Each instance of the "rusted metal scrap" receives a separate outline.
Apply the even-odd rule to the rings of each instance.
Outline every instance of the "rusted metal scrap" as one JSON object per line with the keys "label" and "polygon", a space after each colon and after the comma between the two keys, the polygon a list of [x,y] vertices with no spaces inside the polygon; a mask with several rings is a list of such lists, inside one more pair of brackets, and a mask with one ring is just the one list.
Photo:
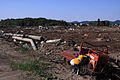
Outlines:
{"label": "rusted metal scrap", "polygon": [[[87,75],[85,74],[89,75],[88,74],[91,76],[95,76],[99,77],[100,76],[104,76],[108,79],[113,79],[114,76],[114,79],[119,80],[120,78],[120,73],[119,75],[120,71],[119,60],[116,61],[116,59],[111,59],[108,54],[109,54],[108,51],[108,47],[105,45],[94,45],[87,42],[86,42],[82,42],[80,45],[78,50],[74,51],[66,50],[62,50],[60,53],[60,55],[64,57],[65,58],[64,60],[66,59],[69,64],[70,64],[70,61],[75,58],[76,58],[80,55],[83,54],[81,55],[85,55],[87,56],[89,60],[88,60],[87,64],[78,65],[80,66],[77,68],[77,72],[75,67],[75,70],[74,68],[75,73],[77,73],[81,75]],[[94,49],[83,47],[83,44],[85,43],[86,43],[86,44],[96,48],[99,47],[101,48],[95,49]],[[108,76],[109,75],[111,76]]]}

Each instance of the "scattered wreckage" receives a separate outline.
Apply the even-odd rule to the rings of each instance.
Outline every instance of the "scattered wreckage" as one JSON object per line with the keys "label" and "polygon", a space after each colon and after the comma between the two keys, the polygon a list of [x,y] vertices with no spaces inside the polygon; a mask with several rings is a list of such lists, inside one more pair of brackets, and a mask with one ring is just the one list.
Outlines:
{"label": "scattered wreckage", "polygon": [[5,31],[0,31],[0,36],[3,37],[8,37],[6,38],[7,40],[12,39],[13,42],[19,42],[21,45],[22,42],[29,43],[30,43],[33,49],[34,50],[38,50],[38,48],[37,44],[50,43],[62,42],[64,40],[60,38],[61,39],[47,40],[48,39],[42,36],[31,35],[25,34],[21,34],[7,33],[3,32]]}
{"label": "scattered wreckage", "polygon": [[[81,75],[88,75],[92,76],[92,80],[93,78],[93,76],[98,78],[99,77],[100,79],[100,76],[104,76],[103,78],[106,80],[106,78],[109,79],[109,78],[112,79],[116,79],[116,80],[120,79],[120,62],[119,62],[120,60],[117,60],[117,61],[109,57],[108,48],[107,46],[103,45],[96,46],[87,42],[82,42],[79,47],[75,48],[75,50],[74,51],[66,50],[61,51],[60,55],[64,57],[64,60],[68,62],[69,66],[70,65],[70,61],[75,58],[82,54],[88,55],[87,56],[86,60],[85,58],[83,62],[82,61],[78,67],[77,65],[77,68],[73,66],[72,68],[73,68],[74,73]],[[96,48],[98,49],[90,49],[92,48],[83,47],[83,43],[84,44],[87,43],[85,44],[89,45]],[[112,63],[114,63],[115,67],[114,67]],[[104,50],[99,49],[101,48]]]}
{"label": "scattered wreckage", "polygon": [[[70,64],[70,60],[74,59],[75,57],[79,55],[79,53],[83,53],[88,56],[89,60],[86,60],[85,63],[84,62],[81,66],[80,65],[78,69],[74,69],[74,72],[81,75],[85,75],[96,76],[100,75],[104,76],[103,75],[108,77],[109,79],[109,77],[113,79],[119,80],[120,78],[120,60],[118,59],[116,59],[110,58],[108,51],[108,50],[107,46],[104,45],[100,46],[96,46],[91,44],[87,42],[82,42],[79,47],[80,48],[75,48],[75,50],[74,51],[64,50],[60,52],[61,56],[62,56],[67,60],[68,64]],[[17,41],[20,42],[30,43],[33,49],[33,50],[37,50],[38,49],[37,44],[50,43],[56,42],[60,42],[64,40],[60,39],[50,40],[46,40],[48,39],[41,36],[32,35],[24,34],[20,34],[6,33],[3,31],[1,31],[0,34],[0,36],[4,37],[9,36],[7,37],[12,39],[12,41],[17,42]],[[84,47],[83,46],[84,43],[86,43],[94,47],[101,47],[99,48],[104,47],[105,49],[103,50],[98,50],[94,49],[96,50],[90,48]]]}

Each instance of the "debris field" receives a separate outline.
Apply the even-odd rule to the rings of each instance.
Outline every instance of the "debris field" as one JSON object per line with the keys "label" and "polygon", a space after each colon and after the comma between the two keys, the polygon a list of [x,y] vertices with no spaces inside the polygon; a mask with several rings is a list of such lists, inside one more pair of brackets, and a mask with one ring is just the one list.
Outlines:
{"label": "debris field", "polygon": [[[80,45],[81,42],[85,41],[95,45],[106,45],[108,48],[108,53],[109,57],[115,61],[119,62],[120,60],[120,28],[118,27],[108,27],[104,26],[100,27],[85,27],[67,27],[67,28],[62,26],[54,27],[50,27],[46,29],[30,28],[29,29],[23,28],[8,28],[10,29],[4,28],[0,28],[0,80],[43,80],[41,79],[45,78],[48,80],[89,80],[92,78],[88,76],[81,76],[73,73],[71,69],[71,66],[64,62],[64,60],[60,53],[63,50],[74,50],[75,47]],[[40,75],[34,75],[29,72],[30,71],[18,70],[13,70],[11,67],[11,62],[15,61],[16,62],[23,62],[28,60],[35,61],[37,61],[35,60],[42,62],[51,64],[45,70],[45,71],[53,75],[52,78]],[[40,40],[31,38],[30,37],[29,35],[39,36],[40,38]],[[29,41],[25,41],[27,40],[22,41],[20,40],[28,38],[31,40]],[[120,72],[119,72],[117,73],[116,73],[120,80]],[[114,68],[118,71],[120,71],[119,66],[118,68]],[[20,34],[23,36],[22,37],[17,35],[14,34]],[[34,46],[31,42],[32,39],[34,44]],[[112,65],[116,67],[117,66],[113,63]],[[103,80],[101,79],[95,78],[97,79],[95,80]],[[86,45],[86,47],[90,47],[88,46]],[[15,36],[17,37],[16,39]]]}

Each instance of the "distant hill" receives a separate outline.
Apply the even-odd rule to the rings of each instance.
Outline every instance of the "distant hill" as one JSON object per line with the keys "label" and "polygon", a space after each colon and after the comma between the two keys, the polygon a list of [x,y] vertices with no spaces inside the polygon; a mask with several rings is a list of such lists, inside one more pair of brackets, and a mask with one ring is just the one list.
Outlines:
{"label": "distant hill", "polygon": [[111,21],[112,24],[120,24],[120,20],[115,20],[117,21]]}
{"label": "distant hill", "polygon": [[86,24],[90,22],[93,22],[91,21],[83,21],[79,23],[81,23]]}
{"label": "distant hill", "polygon": [[71,23],[78,24],[83,23],[81,24],[86,24],[90,22],[95,22],[93,21],[80,21],[82,22],[76,21],[72,21],[74,22],[69,22]]}
{"label": "distant hill", "polygon": [[69,23],[82,23],[91,22],[89,21],[80,21],[82,22],[77,21],[73,21]]}
{"label": "distant hill", "polygon": [[70,22],[68,23],[72,23],[77,24],[81,22],[76,21],[72,21],[74,22]]}
{"label": "distant hill", "polygon": [[[95,22],[93,21],[80,21],[82,22],[76,21],[71,22],[70,23],[78,24],[82,23],[85,24],[91,22]],[[120,24],[120,20],[115,20],[117,21],[108,21],[112,24]]]}

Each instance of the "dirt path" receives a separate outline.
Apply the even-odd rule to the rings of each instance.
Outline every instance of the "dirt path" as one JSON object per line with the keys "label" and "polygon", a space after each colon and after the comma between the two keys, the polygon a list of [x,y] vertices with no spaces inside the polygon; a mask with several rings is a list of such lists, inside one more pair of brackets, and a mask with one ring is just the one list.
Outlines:
{"label": "dirt path", "polygon": [[10,61],[15,57],[17,57],[17,52],[14,51],[13,46],[10,46],[12,45],[8,42],[4,41],[1,39],[0,40],[0,80],[23,80],[21,79],[22,71],[12,71],[12,69],[10,67]]}

